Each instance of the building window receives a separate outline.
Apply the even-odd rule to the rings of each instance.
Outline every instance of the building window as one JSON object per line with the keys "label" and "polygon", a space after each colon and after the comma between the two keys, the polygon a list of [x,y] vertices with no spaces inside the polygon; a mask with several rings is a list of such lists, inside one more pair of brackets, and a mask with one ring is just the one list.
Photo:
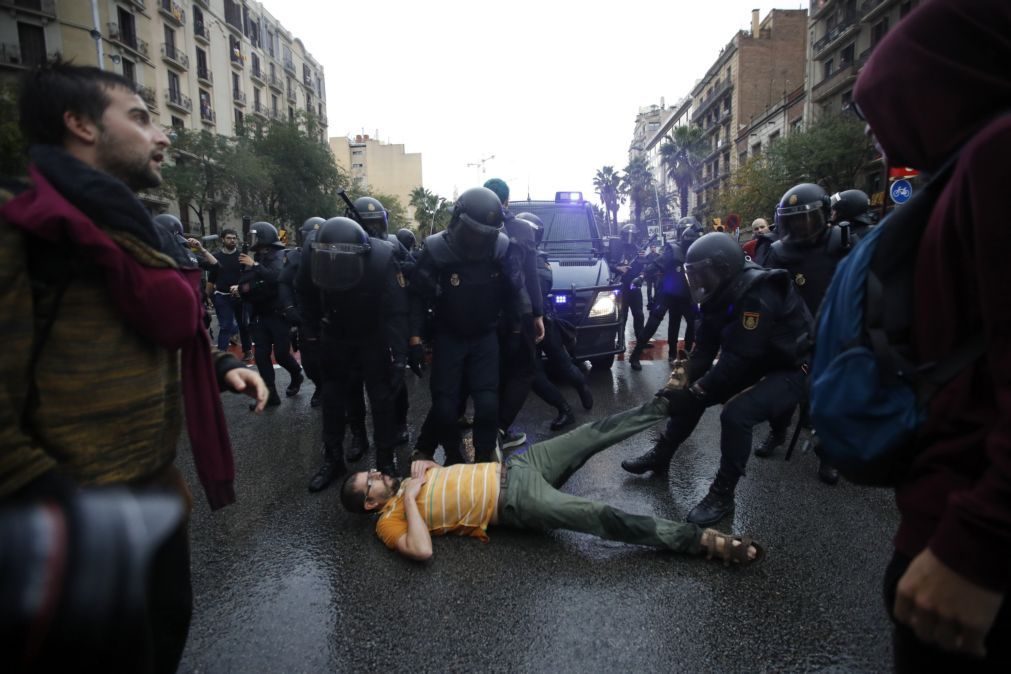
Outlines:
{"label": "building window", "polygon": [[352,152],[352,156],[359,156],[363,154],[363,151],[361,150],[353,150]]}
{"label": "building window", "polygon": [[30,67],[46,63],[46,53],[44,32],[40,26],[18,22],[17,27],[20,50],[21,64]]}
{"label": "building window", "polygon": [[841,110],[845,111],[850,109],[852,104],[852,90],[844,92],[841,97]]}
{"label": "building window", "polygon": [[780,139],[781,134],[780,130],[776,130],[769,135],[768,139],[770,146]]}
{"label": "building window", "polygon": [[743,166],[747,162],[748,154],[747,150],[744,151],[740,153],[739,154],[739,166]]}
{"label": "building window", "polygon": [[840,62],[840,68],[842,68],[853,64],[855,53],[855,45],[851,43],[841,51]]}
{"label": "building window", "polygon": [[278,100],[277,96],[272,94],[271,97],[271,107],[272,115],[276,117],[278,113]]}
{"label": "building window", "polygon": [[259,112],[261,105],[261,90],[257,88],[254,88],[254,108]]}
{"label": "building window", "polygon": [[126,10],[121,7],[117,7],[117,15],[120,41],[129,46],[136,49],[138,45],[136,36],[135,19],[132,13]]}
{"label": "building window", "polygon": [[888,31],[888,18],[886,17],[873,26],[871,32],[871,47],[876,46],[883,38]]}
{"label": "building window", "polygon": [[167,55],[168,54],[173,57],[175,56],[175,31],[166,24],[164,27],[164,37]]}
{"label": "building window", "polygon": [[168,71],[168,79],[170,96],[173,101],[179,101],[181,91],[180,80],[177,74],[172,71]]}
{"label": "building window", "polygon": [[131,82],[136,83],[135,63],[129,60],[130,59],[123,58],[121,63],[123,76]]}
{"label": "building window", "polygon": [[185,125],[184,121],[180,118],[173,115],[171,118],[171,125],[173,129],[184,129]]}
{"label": "building window", "polygon": [[830,58],[825,60],[823,66],[823,80],[826,80],[832,77],[834,69],[834,59]]}
{"label": "building window", "polygon": [[240,133],[242,131],[243,123],[243,115],[242,111],[238,109],[234,109],[234,113],[235,127],[236,133]]}
{"label": "building window", "polygon": [[759,142],[752,145],[751,149],[751,153],[754,157],[760,154],[762,150],[762,144],[763,143]]}
{"label": "building window", "polygon": [[294,108],[290,105],[288,108],[288,117],[290,122],[294,122],[295,116]]}

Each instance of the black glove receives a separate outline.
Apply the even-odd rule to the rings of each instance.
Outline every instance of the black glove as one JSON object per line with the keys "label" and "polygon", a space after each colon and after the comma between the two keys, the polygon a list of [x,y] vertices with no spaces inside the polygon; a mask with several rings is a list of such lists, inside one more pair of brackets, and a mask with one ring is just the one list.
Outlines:
{"label": "black glove", "polygon": [[391,389],[396,395],[404,385],[405,362],[400,361],[394,361],[390,367],[390,381]]}
{"label": "black glove", "polygon": [[670,389],[664,388],[657,391],[656,396],[661,397],[667,400],[669,404],[669,416],[675,416],[687,414],[706,408],[705,402],[689,388],[675,389]]}
{"label": "black glove", "polygon": [[425,362],[425,350],[422,343],[408,346],[408,352],[407,356],[409,367],[416,376],[421,377],[424,370]]}

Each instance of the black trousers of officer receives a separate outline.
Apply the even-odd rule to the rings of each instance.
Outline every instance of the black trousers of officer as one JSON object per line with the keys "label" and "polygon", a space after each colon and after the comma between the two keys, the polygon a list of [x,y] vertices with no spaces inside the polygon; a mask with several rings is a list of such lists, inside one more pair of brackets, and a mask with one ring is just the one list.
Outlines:
{"label": "black trousers of officer", "polygon": [[322,386],[322,377],[320,359],[320,338],[318,328],[313,328],[305,326],[299,327],[301,358],[301,362],[306,375],[318,388]]}
{"label": "black trousers of officer", "polygon": [[682,317],[686,320],[685,341],[685,350],[690,351],[694,343],[695,321],[695,316],[690,298],[671,295],[664,293],[659,293],[656,297],[655,302],[641,334],[638,342],[645,345],[654,335],[663,319],[665,314],[669,313],[668,332],[668,341],[672,357],[675,355]]}
{"label": "black trousers of officer", "polygon": [[395,433],[393,421],[394,392],[391,386],[390,356],[388,347],[376,341],[354,341],[340,338],[330,333],[325,325],[321,338],[321,361],[323,381],[323,443],[326,452],[336,458],[342,458],[343,441],[346,427],[346,411],[350,381],[356,366],[361,368],[372,411],[374,437],[377,450],[376,456],[378,465],[388,467],[392,462]]}
{"label": "black trousers of officer", "polygon": [[537,348],[532,320],[525,318],[520,324],[514,327],[506,325],[499,330],[499,380],[500,384],[499,401],[499,428],[504,430],[509,428],[515,420],[531,390],[536,374]]}
{"label": "black trousers of officer", "polygon": [[[364,377],[360,367],[356,367],[350,381],[346,411],[348,425],[353,429],[357,428],[364,429],[366,422],[366,408],[364,384]],[[401,386],[399,390],[394,397],[394,418],[399,430],[407,425],[408,397],[406,386]]]}
{"label": "black trousers of officer", "polygon": [[474,337],[462,337],[443,331],[435,333],[430,384],[432,399],[431,415],[440,441],[446,451],[447,457],[459,456],[460,431],[457,423],[464,390],[470,395],[474,406],[473,437],[476,462],[496,460],[498,426],[499,356],[498,335],[493,331]]}
{"label": "black trousers of officer", "polygon": [[[745,474],[745,468],[751,453],[753,428],[764,421],[793,409],[803,397],[805,374],[799,368],[794,370],[781,370],[768,373],[724,402],[720,417],[721,423],[721,451],[720,474],[735,481]],[[677,447],[690,436],[706,409],[701,406],[692,412],[673,416],[668,422],[664,436],[672,447]]]}
{"label": "black trousers of officer", "polygon": [[257,368],[268,389],[275,389],[275,376],[271,354],[273,350],[274,360],[290,374],[292,378],[297,377],[301,369],[298,363],[291,354],[290,333],[290,325],[280,314],[271,312],[256,315],[250,327],[255,349],[254,357]]}
{"label": "black trousers of officer", "polygon": [[640,288],[636,287],[630,287],[622,290],[621,311],[621,316],[620,323],[623,331],[627,323],[627,319],[630,312],[633,317],[633,326],[637,341],[644,331],[644,317],[642,292]]}
{"label": "black trousers of officer", "polygon": [[557,324],[553,318],[545,317],[545,337],[538,346],[544,355],[544,363],[540,358],[536,358],[536,374],[532,387],[535,394],[550,405],[560,410],[567,406],[567,402],[561,392],[549,378],[568,383],[577,389],[585,385],[585,377],[573,363],[571,357],[563,345]]}

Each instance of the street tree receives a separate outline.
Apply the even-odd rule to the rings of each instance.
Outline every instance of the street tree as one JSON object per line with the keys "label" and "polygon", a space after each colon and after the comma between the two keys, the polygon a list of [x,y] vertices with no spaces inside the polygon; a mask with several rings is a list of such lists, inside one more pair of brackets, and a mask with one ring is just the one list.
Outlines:
{"label": "street tree", "polygon": [[654,199],[654,178],[644,157],[636,156],[625,169],[625,173],[621,180],[621,191],[628,197],[632,211],[633,221],[640,228],[642,212],[649,204],[650,200]]}
{"label": "street tree", "polygon": [[17,102],[17,89],[12,85],[8,84],[0,87],[0,176],[11,177],[22,177],[27,175],[28,156],[26,144],[19,127],[19,114]]}
{"label": "street tree", "polygon": [[621,175],[614,171],[613,166],[605,166],[597,171],[593,181],[595,189],[599,197],[605,213],[604,223],[609,233],[613,234],[617,233],[617,214],[619,206],[622,201],[621,188]]}
{"label": "street tree", "polygon": [[159,192],[165,196],[176,200],[181,208],[190,210],[199,224],[199,233],[204,234],[208,232],[208,218],[212,209],[222,213],[227,210],[235,193],[235,187],[233,159],[234,151],[233,143],[229,138],[203,130],[175,129],[173,141],[168,153],[171,160],[163,167],[163,182]]}
{"label": "street tree", "polygon": [[688,215],[689,191],[694,184],[705,153],[705,144],[702,138],[702,129],[696,125],[677,126],[669,138],[662,143],[659,149],[662,165],[666,168],[668,177],[676,184],[678,192],[677,198],[680,209],[680,218]]}
{"label": "street tree", "polygon": [[414,218],[417,223],[417,231],[423,237],[442,230],[448,226],[452,210],[452,203],[445,199],[421,186],[418,186],[411,191],[409,204],[415,208]]}

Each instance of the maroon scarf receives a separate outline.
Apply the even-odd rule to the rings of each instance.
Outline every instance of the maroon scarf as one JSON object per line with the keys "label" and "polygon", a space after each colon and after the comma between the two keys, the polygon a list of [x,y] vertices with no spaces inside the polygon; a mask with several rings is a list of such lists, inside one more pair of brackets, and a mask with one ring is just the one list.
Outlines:
{"label": "maroon scarf", "polygon": [[213,362],[209,337],[203,326],[203,307],[199,293],[200,273],[198,269],[159,268],[142,265],[60,193],[34,165],[29,169],[34,187],[7,202],[0,210],[0,215],[12,225],[47,242],[69,242],[82,257],[97,266],[104,275],[110,296],[126,322],[140,335],[167,350],[181,349],[181,380],[187,428],[198,475],[212,509],[218,509],[234,502],[234,463]]}

